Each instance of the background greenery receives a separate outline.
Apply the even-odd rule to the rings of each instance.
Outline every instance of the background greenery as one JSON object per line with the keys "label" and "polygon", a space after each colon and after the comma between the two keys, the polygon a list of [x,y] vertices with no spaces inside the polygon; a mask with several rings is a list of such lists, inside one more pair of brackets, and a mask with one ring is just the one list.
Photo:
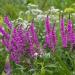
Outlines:
{"label": "background greenery", "polygon": [[[75,0],[0,0],[0,15],[4,15],[2,16],[7,15],[8,15],[13,19],[17,18],[20,11],[24,11],[24,13],[27,9],[27,7],[26,6],[30,3],[35,4],[39,6],[39,10],[40,9],[44,11],[50,8],[50,6],[55,6],[55,8],[57,8],[61,10],[65,10],[67,8],[72,7],[70,8],[75,9]],[[75,10],[73,11],[74,13],[75,11]],[[14,15],[14,16],[13,17],[13,15]]]}

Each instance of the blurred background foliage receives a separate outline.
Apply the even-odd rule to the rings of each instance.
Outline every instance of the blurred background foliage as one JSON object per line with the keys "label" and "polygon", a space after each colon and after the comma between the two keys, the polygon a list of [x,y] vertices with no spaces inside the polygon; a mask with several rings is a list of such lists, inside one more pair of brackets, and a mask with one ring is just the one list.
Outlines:
{"label": "blurred background foliage", "polygon": [[[24,11],[24,13],[27,9],[27,5],[30,3],[33,4],[38,5],[39,9],[44,10],[42,11],[48,10],[51,6],[55,6],[54,7],[64,11],[65,12],[71,12],[69,11],[74,12],[75,12],[75,0],[0,0],[0,15],[5,16],[3,15],[8,15],[12,18],[10,19],[16,19],[17,18],[20,11]],[[14,16],[13,17],[13,15],[14,15]]]}

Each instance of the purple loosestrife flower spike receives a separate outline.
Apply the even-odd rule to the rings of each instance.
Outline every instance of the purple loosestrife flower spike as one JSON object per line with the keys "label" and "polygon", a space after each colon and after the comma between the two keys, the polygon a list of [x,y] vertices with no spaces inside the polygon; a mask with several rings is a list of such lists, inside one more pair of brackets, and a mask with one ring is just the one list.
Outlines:
{"label": "purple loosestrife flower spike", "polygon": [[52,30],[52,47],[53,53],[55,51],[55,47],[57,43],[56,31],[56,30],[55,26],[56,28],[55,22]]}
{"label": "purple loosestrife flower spike", "polygon": [[5,30],[1,27],[0,26],[0,31],[2,34],[4,36],[9,39],[10,38],[9,34],[5,32]]}
{"label": "purple loosestrife flower spike", "polygon": [[10,72],[10,65],[8,61],[5,65],[5,69],[6,75],[11,75]]}
{"label": "purple loosestrife flower spike", "polygon": [[57,41],[56,30],[56,24],[55,22],[53,28],[52,32],[53,36],[53,40],[56,47]]}
{"label": "purple loosestrife flower spike", "polygon": [[69,40],[67,41],[71,42],[72,34],[73,30],[72,23],[72,22],[69,18],[67,28],[68,34],[68,38]]}
{"label": "purple loosestrife flower spike", "polygon": [[29,54],[33,57],[35,52],[34,49],[32,39],[32,35],[31,37],[29,30],[26,34],[27,36],[28,41],[29,39],[29,47],[28,51],[29,49]]}
{"label": "purple loosestrife flower spike", "polygon": [[6,46],[8,53],[9,51],[9,40],[5,38],[2,39],[2,43],[5,47]]}
{"label": "purple loosestrife flower spike", "polygon": [[7,56],[5,65],[4,70],[6,74],[7,75],[11,75],[11,68],[9,58],[9,56]]}
{"label": "purple loosestrife flower spike", "polygon": [[30,31],[33,41],[36,45],[38,48],[40,45],[38,39],[37,33],[36,33],[34,25],[34,24],[33,20],[30,27]]}
{"label": "purple loosestrife flower spike", "polygon": [[50,46],[50,39],[51,41],[50,37],[51,39],[50,34],[51,29],[50,28],[49,17],[47,16],[45,20],[45,27],[46,31],[45,42],[44,46],[46,47],[48,45],[49,48]]}
{"label": "purple loosestrife flower spike", "polygon": [[71,40],[72,45],[75,45],[75,33],[73,29]]}
{"label": "purple loosestrife flower spike", "polygon": [[8,52],[9,48],[8,50],[9,46],[9,43],[10,35],[6,32],[5,31],[2,27],[0,27],[0,31],[3,35],[2,42],[2,44],[6,46]]}
{"label": "purple loosestrife flower spike", "polygon": [[67,47],[67,35],[65,31],[64,22],[64,18],[62,17],[60,21],[60,28],[61,34],[62,44],[64,48]]}
{"label": "purple loosestrife flower spike", "polygon": [[5,16],[4,19],[4,21],[8,26],[10,30],[12,28],[12,24],[8,17],[9,16]]}
{"label": "purple loosestrife flower spike", "polygon": [[50,31],[50,24],[49,17],[47,16],[45,21],[45,25],[46,33],[49,33]]}
{"label": "purple loosestrife flower spike", "polygon": [[50,40],[51,40],[48,34],[46,34],[46,35],[45,39],[46,37],[45,41],[46,45],[48,45],[49,48],[51,44],[50,45]]}
{"label": "purple loosestrife flower spike", "polygon": [[50,26],[48,15],[45,22],[46,33],[45,42],[44,46],[47,46],[48,44],[49,49],[50,47],[53,53],[55,51],[55,47],[57,43],[57,40],[55,27],[55,22],[53,28]]}
{"label": "purple loosestrife flower spike", "polygon": [[45,27],[46,31],[45,44],[43,44],[47,46],[47,44],[50,49],[51,47],[52,49],[53,43],[52,37],[53,39],[52,34],[52,26],[51,28],[49,21],[50,23],[48,16],[47,17],[45,21]]}

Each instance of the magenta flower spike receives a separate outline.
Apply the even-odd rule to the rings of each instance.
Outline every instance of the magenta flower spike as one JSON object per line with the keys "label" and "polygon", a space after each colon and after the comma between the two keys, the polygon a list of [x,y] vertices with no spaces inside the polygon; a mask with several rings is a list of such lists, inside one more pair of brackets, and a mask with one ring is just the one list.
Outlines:
{"label": "magenta flower spike", "polygon": [[56,27],[55,22],[52,30],[52,51],[54,52],[55,51],[55,47],[57,43],[56,31]]}
{"label": "magenta flower spike", "polygon": [[5,31],[1,26],[0,28],[0,33],[2,33],[2,35],[9,39],[10,37],[8,33],[6,32]]}
{"label": "magenta flower spike", "polygon": [[27,39],[29,44],[29,49],[28,50],[30,51],[28,51],[31,56],[34,57],[35,50],[33,44],[34,46],[32,39],[32,38],[29,31],[25,34],[27,35]]}
{"label": "magenta flower spike", "polygon": [[67,27],[68,35],[68,41],[71,42],[72,35],[73,29],[73,28],[72,22],[69,18]]}
{"label": "magenta flower spike", "polygon": [[33,43],[35,43],[38,48],[40,46],[37,34],[35,30],[34,24],[33,20],[32,22],[29,30],[32,37]]}
{"label": "magenta flower spike", "polygon": [[10,34],[9,34],[6,32],[5,31],[1,26],[0,28],[0,34],[1,32],[3,36],[2,40],[2,44],[6,46],[7,50],[8,52],[9,50],[9,44]]}
{"label": "magenta flower spike", "polygon": [[50,24],[49,17],[47,16],[45,21],[45,25],[46,33],[49,33],[50,31],[50,27],[51,29]]}
{"label": "magenta flower spike", "polygon": [[67,47],[67,35],[65,34],[62,35],[62,41],[64,49],[65,48]]}
{"label": "magenta flower spike", "polygon": [[71,36],[72,34],[71,39],[71,44],[74,45],[75,45],[75,34],[74,29],[72,33]]}
{"label": "magenta flower spike", "polygon": [[11,71],[9,62],[7,62],[5,66],[5,69],[6,75],[11,75],[10,69]]}
{"label": "magenta flower spike", "polygon": [[61,18],[60,21],[60,26],[61,34],[65,33],[64,21],[64,18]]}
{"label": "magenta flower spike", "polygon": [[4,19],[4,21],[8,26],[10,30],[12,28],[12,24],[8,17],[9,16],[5,16]]}
{"label": "magenta flower spike", "polygon": [[46,34],[46,38],[45,41],[48,46],[49,48],[50,46],[50,39],[48,34]]}
{"label": "magenta flower spike", "polygon": [[54,22],[53,31],[52,29],[53,40],[56,47],[57,41],[56,30],[56,24]]}
{"label": "magenta flower spike", "polygon": [[45,21],[45,27],[46,31],[45,42],[44,46],[46,47],[47,46],[52,49],[53,47],[54,49],[54,44],[53,40],[52,29],[50,25],[50,24],[49,18],[48,15]]}
{"label": "magenta flower spike", "polygon": [[60,28],[61,34],[62,44],[64,48],[67,47],[67,35],[65,31],[64,22],[64,18],[61,18],[60,23]]}
{"label": "magenta flower spike", "polygon": [[53,29],[50,25],[48,15],[47,17],[45,23],[46,32],[45,41],[44,47],[49,46],[47,47],[51,48],[52,52],[56,51],[55,50],[55,47],[57,43],[56,30],[55,25],[54,23]]}
{"label": "magenta flower spike", "polygon": [[47,44],[49,48],[50,46],[51,41],[50,43],[51,38],[50,40],[51,36],[50,38],[51,34],[50,32],[51,32],[50,26],[49,17],[47,16],[45,20],[45,27],[46,31],[45,42],[44,46],[47,46]]}
{"label": "magenta flower spike", "polygon": [[7,75],[11,75],[11,68],[10,63],[9,56],[7,56],[5,64],[4,70],[6,74]]}

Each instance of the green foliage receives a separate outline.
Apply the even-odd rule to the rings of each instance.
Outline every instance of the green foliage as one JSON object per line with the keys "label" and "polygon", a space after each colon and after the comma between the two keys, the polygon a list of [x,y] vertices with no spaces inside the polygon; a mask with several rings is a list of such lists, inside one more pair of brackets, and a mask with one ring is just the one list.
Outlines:
{"label": "green foliage", "polygon": [[[75,5],[75,1],[73,0],[42,0],[44,1],[40,0],[15,0],[17,1],[13,0],[7,0],[3,1],[5,0],[0,0],[0,12],[1,10],[0,14],[4,16],[4,15],[8,15],[11,16],[12,20],[13,19],[17,18],[20,11],[26,12],[25,11],[27,10],[27,6],[26,8],[27,4],[29,4],[30,3],[38,5],[38,7],[42,10],[46,10],[50,9],[51,6],[55,6],[53,7],[57,8],[61,10],[64,10],[68,8],[71,8],[72,6],[72,9],[75,8],[74,3]],[[75,11],[74,10],[74,12],[75,12]],[[13,15],[14,15],[14,16],[13,17]]]}
{"label": "green foliage", "polygon": [[2,72],[4,69],[5,62],[7,54],[4,47],[2,48],[1,42],[0,44],[0,48],[1,46],[0,51],[0,74],[2,74]]}
{"label": "green foliage", "polygon": [[[11,19],[14,19],[12,18],[16,19],[18,16],[18,10],[13,6],[15,5],[7,4],[4,6],[5,14],[6,15],[10,15]],[[13,17],[13,15],[14,15],[14,16]]]}

